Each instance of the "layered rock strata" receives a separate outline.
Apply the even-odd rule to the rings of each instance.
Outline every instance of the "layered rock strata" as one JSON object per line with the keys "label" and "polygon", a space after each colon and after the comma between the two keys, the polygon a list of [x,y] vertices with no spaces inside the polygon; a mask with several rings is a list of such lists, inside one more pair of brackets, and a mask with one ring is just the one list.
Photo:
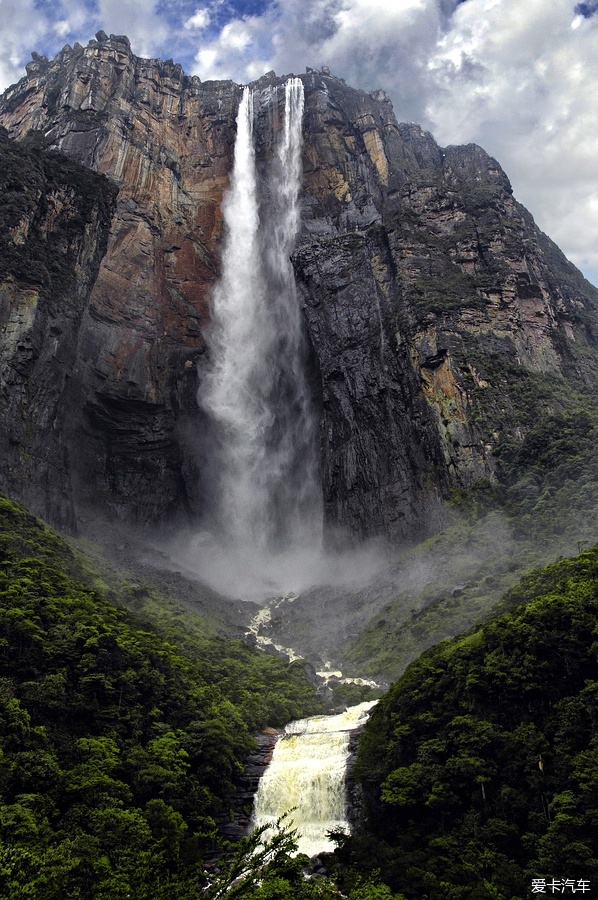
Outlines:
{"label": "layered rock strata", "polygon": [[179,65],[135,58],[125,37],[106,38],[102,33],[86,47],[65,48],[51,64],[38,55],[28,67],[28,76],[4,96],[1,117],[17,140],[34,131],[44,146],[53,146],[83,165],[106,174],[120,189],[107,253],[78,331],[76,356],[79,394],[71,415],[79,453],[73,477],[79,506],[95,505],[119,519],[142,524],[170,519],[189,507],[188,492],[196,495],[198,481],[194,453],[182,454],[186,410],[197,418],[195,362],[203,344],[200,333],[208,318],[207,294],[218,267],[216,248],[221,229],[221,200],[230,172],[238,89],[230,84],[201,87],[196,79],[186,80]]}
{"label": "layered rock strata", "polygon": [[[530,215],[513,198],[509,182],[497,163],[477,146],[440,148],[419,126],[398,124],[386,94],[357,92],[323,71],[302,75],[305,91],[302,228],[294,260],[310,346],[310,379],[320,418],[322,484],[328,521],[358,534],[405,536],[435,526],[441,498],[452,488],[496,477],[495,446],[508,438],[519,440],[536,416],[558,404],[553,386],[581,389],[596,382],[596,291],[536,227]],[[69,469],[79,509],[94,504],[110,515],[142,525],[201,515],[202,424],[196,401],[210,288],[218,274],[222,199],[231,169],[239,85],[186,78],[179,65],[134,57],[126,37],[99,35],[86,46],[65,47],[52,62],[36,55],[24,78],[0,99],[0,120],[17,141],[29,136],[108,176],[120,189],[106,256],[77,328],[74,365],[77,385],[69,412],[72,441],[79,450]],[[271,73],[255,83],[257,159],[264,166],[274,151],[283,116],[283,81]]]}
{"label": "layered rock strata", "polygon": [[539,229],[528,212],[513,198],[510,183],[498,163],[476,145],[442,148],[417,125],[398,124],[386,94],[354,92],[334,78],[313,74],[306,76],[308,145],[305,166],[306,191],[303,241],[294,258],[311,339],[316,352],[322,397],[323,479],[330,519],[347,523],[356,532],[371,533],[373,523],[388,534],[403,534],[416,528],[426,501],[449,486],[469,488],[481,479],[494,479],[497,465],[493,452],[504,439],[518,439],[556,402],[548,384],[569,384],[582,391],[596,384],[598,370],[596,353],[598,293]]}

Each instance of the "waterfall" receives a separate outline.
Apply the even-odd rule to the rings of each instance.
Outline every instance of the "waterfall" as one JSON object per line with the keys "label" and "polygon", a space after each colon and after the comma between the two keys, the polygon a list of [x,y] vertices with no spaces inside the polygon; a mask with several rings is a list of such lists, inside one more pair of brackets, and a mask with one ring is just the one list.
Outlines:
{"label": "waterfall", "polygon": [[326,836],[329,831],[348,831],[345,779],[349,752],[350,732],[365,722],[376,700],[353,706],[340,715],[315,717],[290,723],[285,729],[285,734],[276,744],[270,765],[260,780],[254,806],[254,827],[274,824],[280,816],[296,807],[289,818],[298,835],[298,851],[311,856],[334,850],[335,844]]}
{"label": "waterfall", "polygon": [[221,277],[212,294],[211,323],[204,336],[209,349],[209,366],[201,373],[198,401],[206,416],[203,469],[206,474],[204,489],[208,513],[205,530],[196,542],[195,553],[209,561],[207,579],[228,593],[242,584],[245,596],[251,595],[251,582],[262,596],[294,588],[293,577],[306,569],[305,554],[319,553],[322,524],[315,418],[311,410],[305,374],[305,346],[291,257],[300,222],[300,208],[303,90],[300,78],[290,78],[285,85],[285,115],[276,153],[258,179],[254,145],[254,93],[246,86],[239,109],[231,184],[223,205],[225,232]]}
{"label": "waterfall", "polygon": [[205,336],[210,352],[210,369],[203,377],[198,400],[210,419],[211,450],[215,455],[215,465],[210,468],[216,479],[213,491],[215,495],[211,510],[217,525],[230,538],[239,541],[248,533],[254,533],[258,542],[263,541],[263,523],[266,519],[268,498],[264,476],[265,438],[271,424],[271,413],[267,401],[268,373],[266,365],[269,349],[267,318],[266,288],[261,263],[259,232],[259,214],[254,147],[252,142],[253,122],[253,95],[246,86],[239,109],[231,187],[224,201],[223,212],[227,232],[222,261],[222,275],[212,294],[212,323]]}

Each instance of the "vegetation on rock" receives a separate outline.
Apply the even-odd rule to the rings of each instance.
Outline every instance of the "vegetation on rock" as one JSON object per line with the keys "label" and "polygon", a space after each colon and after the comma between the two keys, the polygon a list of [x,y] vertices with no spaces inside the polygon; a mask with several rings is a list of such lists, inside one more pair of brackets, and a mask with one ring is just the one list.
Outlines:
{"label": "vegetation on rock", "polygon": [[[468,492],[456,489],[453,493],[454,522],[443,531],[400,555],[395,580],[399,588],[395,599],[376,614],[358,636],[345,648],[341,663],[344,669],[365,675],[396,678],[425,649],[447,637],[453,637],[488,616],[505,591],[532,568],[595,543],[598,532],[598,461],[595,450],[598,440],[598,412],[590,397],[576,396],[570,398],[572,408],[555,414],[544,414],[536,408],[527,411],[535,422],[523,440],[503,436],[497,448],[498,482],[480,481]],[[520,412],[505,405],[505,411],[514,419]],[[539,402],[531,395],[526,403]]]}
{"label": "vegetation on rock", "polygon": [[57,297],[67,294],[75,282],[74,268],[88,228],[99,221],[109,224],[117,191],[117,187],[105,177],[87,169],[60,153],[43,150],[31,139],[26,143],[3,142],[0,148],[0,281],[9,276],[19,281],[46,289]]}

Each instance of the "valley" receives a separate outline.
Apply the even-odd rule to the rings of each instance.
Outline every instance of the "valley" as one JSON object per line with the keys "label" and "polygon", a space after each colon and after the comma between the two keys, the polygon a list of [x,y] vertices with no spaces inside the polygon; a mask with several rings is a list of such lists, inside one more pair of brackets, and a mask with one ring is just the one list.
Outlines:
{"label": "valley", "polygon": [[[282,78],[271,72],[246,86],[186,76],[179,64],[135,56],[127,37],[100,32],[84,47],[66,45],[52,61],[35,53],[24,78],[0,96],[0,888],[10,900],[184,900],[225,897],[372,900],[520,900],[539,875],[596,884],[596,543],[598,532],[598,293],[516,200],[500,164],[476,145],[442,147],[417,124],[398,122],[386,92],[354,90],[324,67]],[[296,742],[282,731],[293,720],[304,734],[359,704],[372,708],[371,719],[343,744],[331,771],[334,798],[314,845],[294,833],[279,805],[251,817],[275,743],[291,752]],[[316,807],[326,795],[319,773],[303,782],[311,751],[288,764]]]}

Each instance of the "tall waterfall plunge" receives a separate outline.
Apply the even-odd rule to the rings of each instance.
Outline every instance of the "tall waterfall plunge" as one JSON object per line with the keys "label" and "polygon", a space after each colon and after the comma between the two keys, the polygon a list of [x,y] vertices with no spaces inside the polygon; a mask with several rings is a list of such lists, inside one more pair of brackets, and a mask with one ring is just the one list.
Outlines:
{"label": "tall waterfall plunge", "polygon": [[222,590],[263,596],[294,588],[320,552],[322,521],[320,489],[317,473],[316,427],[309,401],[305,373],[305,351],[300,312],[290,258],[300,222],[299,200],[302,172],[301,168],[303,85],[299,78],[291,78],[285,84],[285,115],[277,152],[265,177],[258,179],[253,138],[254,98],[250,88],[245,88],[239,109],[231,186],[224,202],[225,237],[222,275],[212,295],[212,321],[206,335],[210,356],[209,368],[202,374],[198,400],[207,417],[206,494],[209,513],[206,532],[196,541],[196,552],[209,561],[207,577]]}

